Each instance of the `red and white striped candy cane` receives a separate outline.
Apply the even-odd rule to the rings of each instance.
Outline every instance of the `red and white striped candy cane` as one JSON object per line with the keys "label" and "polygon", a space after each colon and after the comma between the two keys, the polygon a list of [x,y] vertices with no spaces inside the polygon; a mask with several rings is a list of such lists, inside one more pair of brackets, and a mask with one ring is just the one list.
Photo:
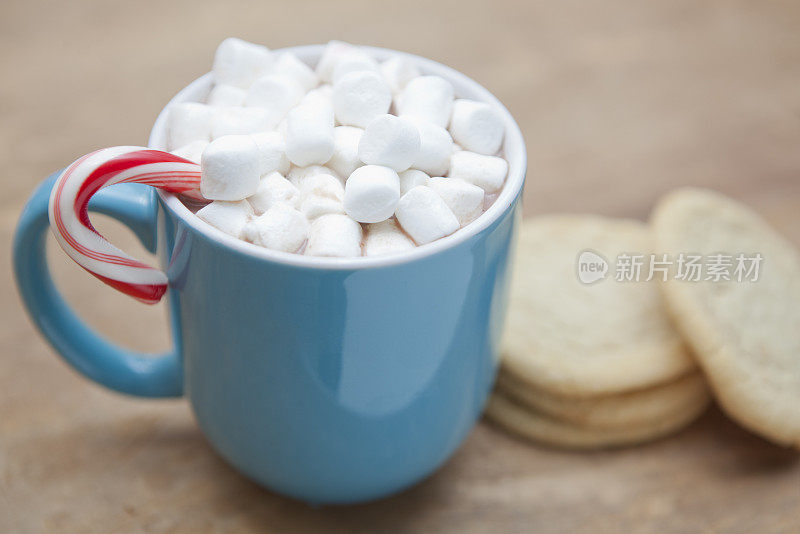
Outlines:
{"label": "red and white striped candy cane", "polygon": [[107,284],[145,303],[153,304],[159,301],[167,289],[167,278],[164,273],[140,262],[115,247],[97,232],[89,220],[87,208],[90,198],[101,188],[120,183],[140,183],[177,193],[188,193],[197,198],[201,172],[198,164],[166,152],[141,147],[122,146],[102,149],[83,156],[66,168],[56,181],[49,199],[49,219],[51,228],[60,246],[76,263]]}

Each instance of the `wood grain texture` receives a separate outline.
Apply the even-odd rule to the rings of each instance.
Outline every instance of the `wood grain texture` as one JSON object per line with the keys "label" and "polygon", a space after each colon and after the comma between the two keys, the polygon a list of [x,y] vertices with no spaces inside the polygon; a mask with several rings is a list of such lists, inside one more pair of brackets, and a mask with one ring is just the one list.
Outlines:
{"label": "wood grain texture", "polygon": [[[525,214],[567,211],[645,217],[659,194],[685,184],[712,186],[752,205],[795,243],[800,243],[800,3],[778,2],[661,0],[438,2],[313,1],[273,2],[49,2],[6,0],[0,6],[0,180],[0,240],[6,252],[23,201],[41,179],[83,153],[102,146],[143,143],[155,115],[172,94],[209,67],[214,48],[224,36],[235,35],[274,47],[341,39],[407,50],[448,63],[477,79],[500,97],[520,122],[530,151]],[[7,261],[0,263],[3,296],[0,313],[0,532],[532,532],[797,532],[800,528],[800,458],[742,431],[714,409],[681,434],[658,443],[622,451],[575,454],[529,446],[482,422],[453,459],[428,481],[397,497],[364,506],[313,509],[258,488],[227,467],[206,445],[184,401],[155,402],[119,397],[86,382],[55,357],[23,315]],[[77,310],[102,332],[136,349],[157,350],[170,344],[163,322],[164,307],[147,308],[108,290],[52,249],[51,260],[58,282]],[[102,219],[99,226],[131,253],[143,254],[128,232]]]}

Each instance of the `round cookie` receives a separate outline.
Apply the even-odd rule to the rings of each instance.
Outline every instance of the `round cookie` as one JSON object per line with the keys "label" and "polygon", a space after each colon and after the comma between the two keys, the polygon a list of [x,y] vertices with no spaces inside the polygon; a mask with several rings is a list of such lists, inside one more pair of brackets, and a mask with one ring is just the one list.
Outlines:
{"label": "round cookie", "polygon": [[601,429],[619,429],[640,427],[673,415],[685,412],[695,406],[706,406],[711,398],[703,376],[701,372],[692,372],[671,382],[648,389],[607,396],[578,398],[571,398],[551,394],[523,383],[501,369],[497,381],[497,390],[520,404],[531,408],[547,416],[575,425]]}
{"label": "round cookie", "polygon": [[574,425],[548,417],[541,413],[522,406],[501,393],[493,392],[486,410],[487,417],[511,432],[531,440],[556,447],[577,450],[601,449],[628,446],[651,441],[674,433],[687,426],[703,413],[707,407],[708,403],[699,404],[653,422],[636,427],[616,429],[599,429]]}
{"label": "round cookie", "polygon": [[652,221],[657,249],[676,258],[681,254],[719,255],[762,254],[758,281],[737,281],[735,260],[732,281],[705,280],[696,282],[678,280],[672,275],[663,286],[666,301],[678,327],[692,347],[720,405],[730,416],[747,428],[777,443],[800,448],[800,254],[790,243],[779,235],[759,216],[743,205],[712,191],[688,188],[673,192],[662,199],[654,211]]}
{"label": "round cookie", "polygon": [[[567,216],[545,216],[524,221],[521,229],[503,348],[504,366],[515,377],[544,391],[572,397],[607,395],[642,389],[673,380],[691,371],[695,366],[683,341],[669,319],[656,283],[616,281],[613,265],[618,255],[623,253],[648,255],[651,250],[651,239],[647,226],[639,221],[580,215]],[[609,263],[607,279],[588,285],[578,280],[577,259],[580,253],[588,250],[601,255]],[[642,269],[642,280],[646,279],[648,272],[646,264]]]}

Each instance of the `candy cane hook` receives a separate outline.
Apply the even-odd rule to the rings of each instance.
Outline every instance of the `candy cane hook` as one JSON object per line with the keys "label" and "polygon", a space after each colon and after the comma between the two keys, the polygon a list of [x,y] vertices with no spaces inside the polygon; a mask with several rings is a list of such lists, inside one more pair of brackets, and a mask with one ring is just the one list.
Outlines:
{"label": "candy cane hook", "polygon": [[120,183],[141,183],[171,192],[188,194],[198,198],[200,181],[200,165],[166,152],[140,147],[122,146],[102,149],[81,157],[64,170],[55,183],[49,199],[49,219],[51,228],[60,246],[73,260],[90,273],[109,285],[143,302],[150,304],[158,303],[166,291],[168,281],[165,273],[142,263],[123,252],[111,244],[97,232],[89,220],[87,208],[90,198],[101,188]]}

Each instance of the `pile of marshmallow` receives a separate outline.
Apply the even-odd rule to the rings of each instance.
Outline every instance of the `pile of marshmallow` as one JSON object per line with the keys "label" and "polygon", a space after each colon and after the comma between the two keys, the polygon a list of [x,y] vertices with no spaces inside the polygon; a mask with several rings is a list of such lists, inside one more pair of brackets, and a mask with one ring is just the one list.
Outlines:
{"label": "pile of marshmallow", "polygon": [[270,249],[316,256],[347,257],[399,253],[450,235],[479,216],[495,199],[507,176],[508,162],[500,156],[505,127],[501,114],[487,103],[455,98],[453,85],[441,76],[422,75],[413,59],[399,55],[380,63],[360,47],[337,41],[328,44],[314,71],[291,52],[274,53],[265,47],[229,37],[216,50],[213,71],[215,84],[204,103],[181,103],[170,106],[168,117],[168,144],[173,153],[201,164],[201,194],[209,203],[197,211],[197,216],[227,234]]}

